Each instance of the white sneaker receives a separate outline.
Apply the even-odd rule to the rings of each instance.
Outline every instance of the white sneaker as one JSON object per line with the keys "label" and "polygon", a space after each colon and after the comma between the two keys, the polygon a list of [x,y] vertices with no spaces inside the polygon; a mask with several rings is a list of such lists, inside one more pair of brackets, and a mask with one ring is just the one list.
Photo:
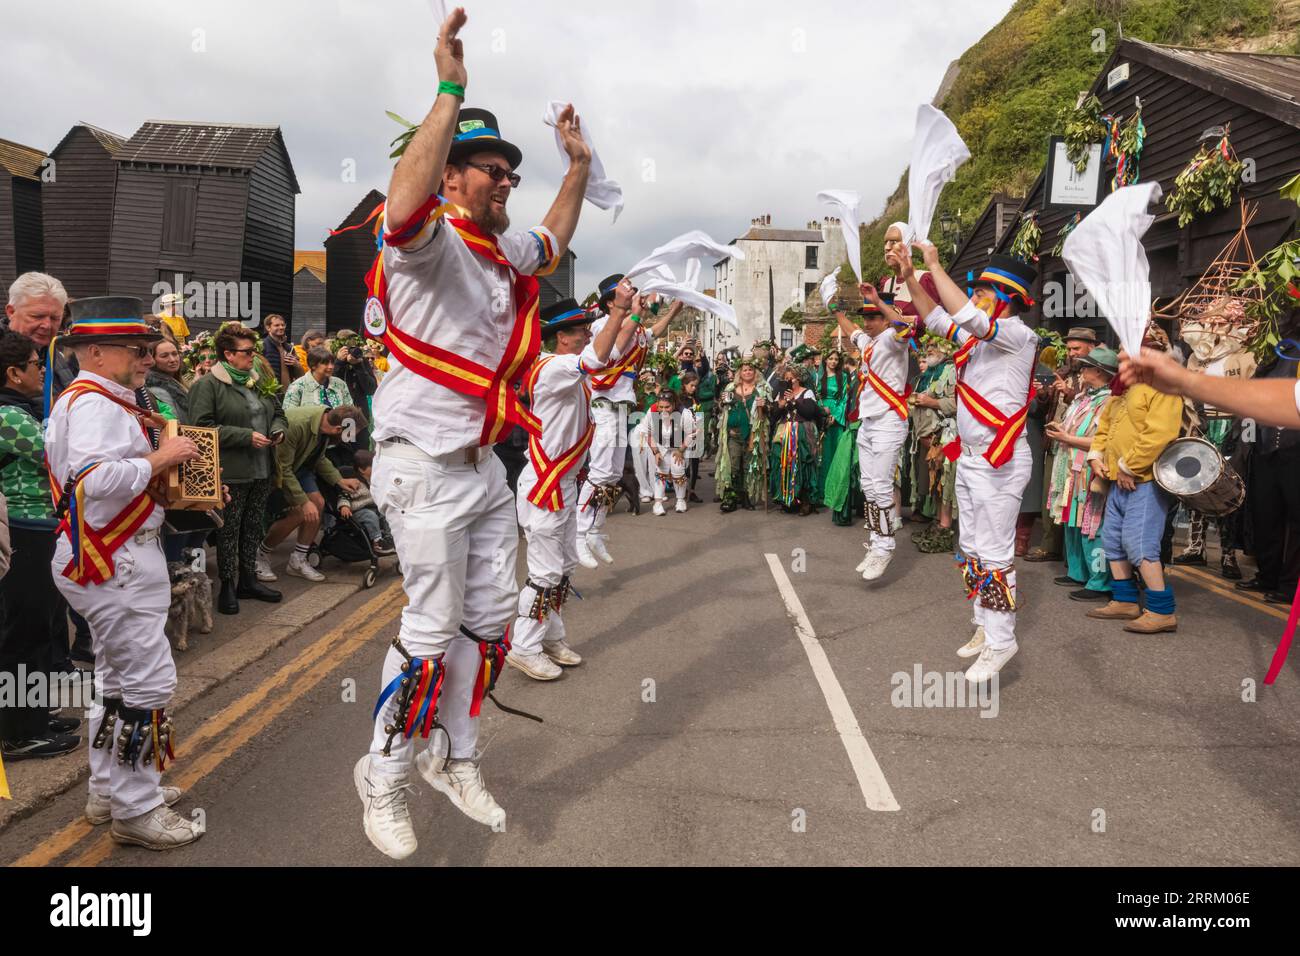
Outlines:
{"label": "white sneaker", "polygon": [[[111,798],[107,795],[101,795],[90,793],[85,809],[86,820],[93,825],[101,825],[111,821]],[[179,787],[163,786],[162,791],[164,806],[171,807],[179,801],[183,793]]]}
{"label": "white sneaker", "polygon": [[110,829],[110,838],[119,844],[134,845],[153,850],[165,850],[183,846],[197,841],[205,832],[203,826],[195,821],[183,818],[164,804],[142,815],[125,820],[113,820]]}
{"label": "white sneaker", "polygon": [[653,507],[653,514],[656,516],[664,516],[666,513],[663,502],[662,500],[655,500]]}
{"label": "white sneaker", "polygon": [[324,575],[314,568],[302,557],[300,552],[295,551],[289,560],[286,570],[289,575],[296,576],[315,582],[321,582],[326,579]]}
{"label": "white sneaker", "polygon": [[605,544],[606,536],[602,534],[590,534],[588,542],[588,547],[592,554],[606,564],[611,564],[615,561],[607,549]]}
{"label": "white sneaker", "polygon": [[855,572],[861,574],[866,570],[870,561],[871,557],[870,543],[864,543],[863,546],[866,551],[863,558],[855,568]]}
{"label": "white sneaker", "polygon": [[862,574],[863,579],[867,581],[876,580],[882,576],[892,559],[893,551],[883,552],[871,550],[868,554]]}
{"label": "white sneaker", "polygon": [[903,520],[900,515],[894,514],[891,519],[891,531],[895,534],[903,528]]}
{"label": "white sneaker", "polygon": [[576,666],[582,663],[583,658],[563,640],[551,642],[544,641],[542,645],[544,654],[556,663],[563,666]]}
{"label": "white sneaker", "polygon": [[985,631],[983,625],[979,625],[971,639],[959,649],[957,651],[958,656],[965,658],[973,657],[981,653],[985,645]]}
{"label": "white sneaker", "polygon": [[255,569],[256,579],[260,582],[268,583],[277,581],[278,577],[269,565],[269,560],[263,555],[260,552],[256,560]]}
{"label": "white sneaker", "polygon": [[504,825],[506,814],[485,788],[479,766],[480,753],[473,758],[443,760],[426,750],[417,757],[417,766],[424,779],[435,789],[447,796],[455,806],[472,819],[490,827],[498,828]]}
{"label": "white sneaker", "polygon": [[640,502],[643,504],[649,504],[652,500],[652,496],[642,495],[640,497]]}
{"label": "white sneaker", "polygon": [[365,833],[374,846],[389,857],[398,860],[408,858],[418,846],[407,803],[407,792],[411,789],[404,777],[391,781],[379,776],[371,776],[370,770],[372,754],[365,754],[354,767],[354,783],[364,806],[363,823]]}
{"label": "white sneaker", "polygon": [[975,662],[966,672],[965,677],[970,683],[979,683],[991,678],[999,672],[1003,667],[1018,651],[1018,643],[1014,642],[1007,647],[999,650],[986,645]]}
{"label": "white sneaker", "polygon": [[579,536],[577,539],[577,550],[578,560],[581,565],[589,569],[595,569],[599,566],[597,560],[592,554],[585,536]]}
{"label": "white sneaker", "polygon": [[685,513],[687,510],[687,499],[677,499],[675,505],[675,511],[678,513]]}
{"label": "white sneaker", "polygon": [[550,681],[559,678],[562,674],[562,670],[549,656],[542,652],[522,653],[513,647],[507,655],[506,662],[533,679],[540,681]]}

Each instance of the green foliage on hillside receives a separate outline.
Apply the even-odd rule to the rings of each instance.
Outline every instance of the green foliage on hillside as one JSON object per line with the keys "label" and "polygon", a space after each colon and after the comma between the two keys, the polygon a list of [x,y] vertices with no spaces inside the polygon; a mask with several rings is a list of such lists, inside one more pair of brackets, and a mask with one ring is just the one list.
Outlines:
{"label": "green foliage on hillside", "polygon": [[[959,218],[963,233],[970,229],[995,191],[1026,194],[1041,169],[1058,108],[1073,105],[1078,92],[1090,86],[1122,35],[1162,44],[1221,47],[1238,38],[1263,36],[1279,29],[1275,20],[1281,7],[1272,0],[1018,0],[1003,20],[959,59],[959,75],[939,105],[955,124],[973,155],[943,192],[930,239],[939,240],[939,218],[945,213]],[[880,217],[863,228],[863,270],[866,277],[884,275],[883,236],[890,221],[907,219],[906,174]],[[1293,32],[1271,48],[1276,52],[1297,52],[1300,38]]]}

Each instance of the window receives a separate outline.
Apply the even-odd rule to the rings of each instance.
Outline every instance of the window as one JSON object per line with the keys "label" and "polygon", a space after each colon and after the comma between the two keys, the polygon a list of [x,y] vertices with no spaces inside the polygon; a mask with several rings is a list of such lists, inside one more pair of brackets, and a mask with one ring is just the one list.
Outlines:
{"label": "window", "polygon": [[804,303],[806,306],[808,302],[813,301],[817,288],[817,283],[811,282],[804,282]]}
{"label": "window", "polygon": [[780,333],[780,347],[783,349],[788,349],[792,347],[793,343],[793,338],[794,332],[790,329],[782,329]]}
{"label": "window", "polygon": [[806,246],[806,252],[805,267],[809,269],[818,269],[818,247],[814,245]]}
{"label": "window", "polygon": [[197,200],[198,180],[169,178],[166,183],[164,202],[161,252],[191,254],[193,250]]}

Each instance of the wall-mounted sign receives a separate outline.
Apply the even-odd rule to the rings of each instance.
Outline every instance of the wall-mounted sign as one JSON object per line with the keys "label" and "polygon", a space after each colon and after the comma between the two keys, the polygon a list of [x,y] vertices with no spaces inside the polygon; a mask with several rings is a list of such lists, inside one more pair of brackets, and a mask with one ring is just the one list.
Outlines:
{"label": "wall-mounted sign", "polygon": [[1127,82],[1130,76],[1130,65],[1127,63],[1121,63],[1110,71],[1107,76],[1107,90],[1110,91],[1122,85]]}
{"label": "wall-mounted sign", "polygon": [[1102,144],[1097,143],[1090,145],[1087,165],[1081,173],[1068,158],[1064,137],[1054,136],[1050,139],[1044,195],[1044,208],[1060,207],[1077,209],[1090,208],[1098,204],[1103,197],[1104,179],[1104,163],[1102,157]]}

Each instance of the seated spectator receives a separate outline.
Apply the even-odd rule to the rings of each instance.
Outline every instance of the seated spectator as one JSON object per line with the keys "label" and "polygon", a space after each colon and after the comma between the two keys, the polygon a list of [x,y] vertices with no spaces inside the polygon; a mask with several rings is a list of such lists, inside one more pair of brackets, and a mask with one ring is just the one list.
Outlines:
{"label": "seated spectator", "polygon": [[[67,605],[55,585],[51,568],[57,539],[57,527],[43,451],[43,372],[35,345],[29,337],[12,331],[0,331],[0,491],[8,503],[9,531],[13,547],[10,570],[0,581],[0,671],[17,676],[20,666],[29,674],[51,674],[61,664],[55,657],[57,648],[67,649]],[[10,706],[0,706],[0,751],[6,761],[57,756],[76,749],[81,739],[71,733],[80,723],[74,718],[52,717],[48,706],[26,707],[21,700]]]}
{"label": "seated spectator", "polygon": [[332,409],[315,406],[288,409],[285,414],[288,425],[285,439],[276,450],[281,495],[290,512],[272,525],[259,549],[257,564],[258,581],[275,581],[276,577],[269,564],[269,558],[275,548],[293,532],[297,531],[297,543],[286,569],[288,574],[316,582],[325,581],[325,576],[307,563],[307,556],[316,538],[325,504],[320,488],[322,483],[355,495],[361,491],[361,482],[356,479],[345,479],[324,452],[329,445],[349,438],[366,427],[367,419],[363,412],[355,406],[347,405]]}
{"label": "seated spectator", "polygon": [[364,529],[376,554],[387,556],[395,553],[390,530],[371,494],[370,486],[374,455],[371,451],[363,449],[355,453],[354,465],[361,488],[355,493],[344,491],[339,496],[339,515],[344,519],[354,518]]}
{"label": "seated spectator", "polygon": [[[1183,398],[1164,394],[1145,384],[1134,384],[1113,396],[1103,409],[1087,458],[1093,474],[1111,482],[1103,523],[1102,540],[1113,580],[1111,601],[1087,613],[1090,618],[1128,621],[1124,630],[1149,634],[1177,630],[1174,594],[1165,579],[1160,558],[1161,541],[1173,499],[1154,482],[1152,470],[1158,457],[1180,432],[1183,410]],[[1168,351],[1168,336],[1153,323],[1148,326],[1143,345]],[[1135,569],[1141,574],[1146,592],[1146,609],[1140,611]]]}
{"label": "seated spectator", "polygon": [[315,346],[307,354],[308,374],[296,379],[285,392],[283,404],[286,409],[299,407],[318,406],[333,408],[353,404],[349,390],[343,380],[334,376],[335,358],[325,346]]}

